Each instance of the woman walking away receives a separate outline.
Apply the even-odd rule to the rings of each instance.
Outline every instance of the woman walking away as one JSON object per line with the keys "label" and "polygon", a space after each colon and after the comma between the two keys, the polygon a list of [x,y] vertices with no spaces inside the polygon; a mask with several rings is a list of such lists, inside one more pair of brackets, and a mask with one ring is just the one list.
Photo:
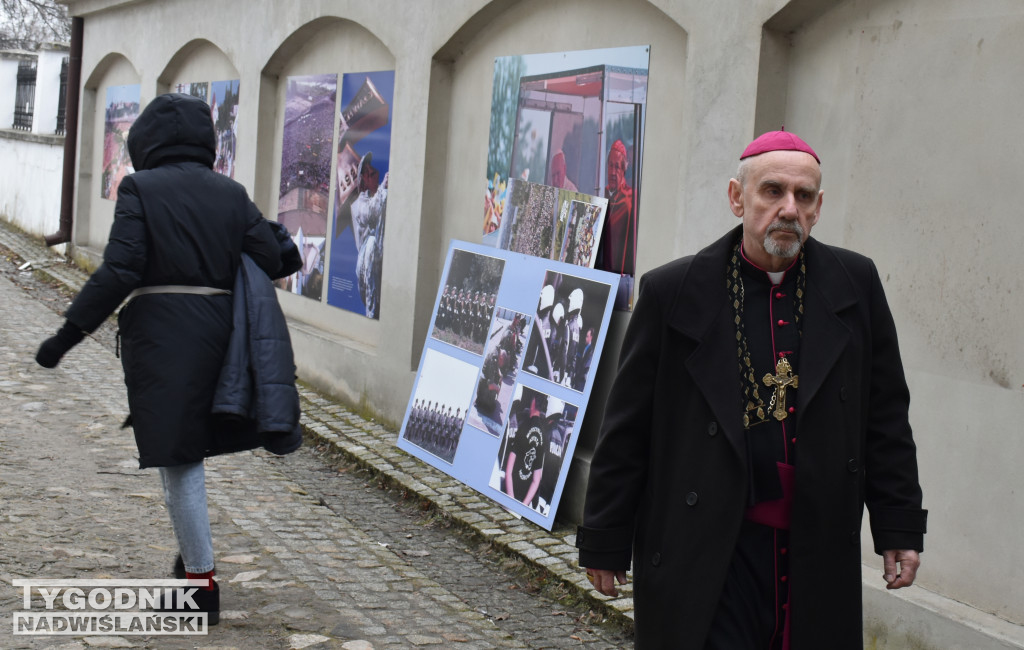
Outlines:
{"label": "woman walking away", "polygon": [[[130,415],[142,468],[159,467],[167,506],[180,551],[179,566],[188,578],[206,580],[208,586],[193,597],[212,625],[219,617],[219,588],[213,579],[214,559],[204,480],[204,457],[263,446],[277,453],[287,453],[299,447],[298,402],[294,387],[294,364],[283,316],[277,319],[281,329],[274,364],[290,384],[291,394],[274,393],[260,408],[276,409],[288,423],[273,431],[252,426],[252,420],[225,422],[210,413],[233,329],[233,301],[239,298],[235,283],[246,253],[250,259],[245,269],[262,269],[264,282],[293,273],[302,262],[284,228],[263,218],[242,185],[213,171],[216,137],[208,104],[185,94],[167,94],[153,99],[129,131],[128,148],[136,172],[124,178],[119,186],[113,224],[102,263],[67,310],[66,321],[55,336],[42,343],[35,360],[50,369],[88,333],[92,332],[128,297],[117,319]],[[250,390],[259,399],[261,392],[257,385]]]}

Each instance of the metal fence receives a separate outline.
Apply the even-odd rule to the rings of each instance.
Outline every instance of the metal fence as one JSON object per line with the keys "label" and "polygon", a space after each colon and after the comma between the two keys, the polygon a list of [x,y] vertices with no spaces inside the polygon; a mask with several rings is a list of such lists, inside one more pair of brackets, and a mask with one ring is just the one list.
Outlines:
{"label": "metal fence", "polygon": [[68,67],[69,61],[68,57],[64,57],[61,64],[60,79],[57,119],[55,135],[65,135],[65,120],[67,93]]}
{"label": "metal fence", "polygon": [[36,78],[37,67],[35,61],[31,62],[20,62],[18,66],[17,77],[16,102],[14,113],[14,120],[12,128],[21,130],[30,131],[32,127],[34,109]]}

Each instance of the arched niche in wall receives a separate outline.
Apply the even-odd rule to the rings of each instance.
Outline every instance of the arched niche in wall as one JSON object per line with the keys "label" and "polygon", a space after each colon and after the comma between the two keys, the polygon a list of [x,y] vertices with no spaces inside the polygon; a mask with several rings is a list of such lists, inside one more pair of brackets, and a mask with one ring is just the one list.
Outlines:
{"label": "arched niche in wall", "polygon": [[[637,256],[639,274],[671,256],[673,246],[658,232],[674,232],[679,212],[678,188],[685,150],[683,107],[688,37],[686,30],[652,3],[623,3],[612,0],[526,0],[514,3],[497,0],[483,7],[434,54],[431,71],[423,203],[421,214],[414,336],[410,367],[417,368],[449,242],[453,238],[477,243],[482,239],[492,97],[496,58],[513,56],[650,45],[643,160],[643,197],[639,214]],[[588,422],[600,420],[600,412],[593,418],[588,414],[560,506],[560,516],[571,521],[580,517],[586,471],[580,471],[576,461],[588,462],[597,433]],[[608,388],[600,376],[590,399],[599,404]],[[620,331],[623,318],[613,319],[613,326]],[[611,341],[605,349],[618,348],[618,341]]]}
{"label": "arched niche in wall", "polygon": [[[131,62],[120,53],[109,53],[86,75],[83,87],[80,123],[79,179],[74,243],[87,251],[88,262],[98,265],[100,254],[106,243],[113,220],[116,191],[113,184],[104,181],[111,175],[106,167],[117,167],[116,177],[130,171],[124,164],[127,153],[123,140],[127,132],[108,133],[107,110],[108,103],[140,98],[140,75]],[[122,165],[110,165],[114,159],[121,159]]]}
{"label": "arched niche in wall", "polygon": [[[312,235],[325,238],[324,255],[325,259],[324,284],[320,301],[287,292],[279,292],[281,303],[289,314],[327,332],[337,333],[352,341],[371,346],[377,345],[380,323],[362,314],[333,306],[328,301],[328,281],[331,277],[330,258],[334,243],[328,235],[333,227],[334,195],[338,182],[336,171],[338,112],[342,107],[342,79],[349,74],[395,70],[395,56],[375,35],[358,23],[335,17],[323,17],[306,24],[285,39],[263,68],[260,79],[255,194],[256,202],[267,218],[275,220],[281,208],[281,166],[284,136],[285,108],[290,78],[330,75],[337,83],[331,127],[332,143],[330,184],[323,216],[317,215],[317,222],[325,220],[327,232]],[[381,294],[386,299],[390,275],[400,273],[402,268],[394,264],[388,265],[385,245]],[[400,124],[396,118],[391,124]],[[392,138],[401,136],[392,132]]]}
{"label": "arched niche in wall", "polygon": [[[434,55],[431,72],[424,187],[420,229],[420,268],[417,277],[414,334],[420,341],[426,333],[449,239],[479,242],[482,238],[492,95],[496,57],[650,45],[649,77],[643,162],[643,204],[640,209],[637,255],[640,271],[652,266],[643,259],[657,245],[659,223],[673,221],[682,156],[683,122],[681,117],[688,39],[686,30],[652,3],[622,3],[611,0],[526,0],[514,3],[495,0],[484,7],[461,27]],[[410,362],[412,369],[417,367],[422,345],[416,342]],[[648,259],[661,257],[660,250]]]}
{"label": "arched niche in wall", "polygon": [[179,92],[199,97],[210,104],[217,134],[216,155],[214,170],[231,178],[236,178],[236,164],[240,156],[248,158],[252,155],[251,146],[246,143],[240,145],[237,127],[238,116],[244,112],[255,114],[255,107],[246,112],[239,102],[240,80],[238,71],[221,49],[206,39],[195,39],[177,51],[158,78],[158,93]]}
{"label": "arched niche in wall", "polygon": [[176,92],[178,85],[200,83],[222,80],[239,79],[239,74],[235,66],[219,47],[205,39],[196,39],[186,44],[173,55],[158,78],[158,92]]}

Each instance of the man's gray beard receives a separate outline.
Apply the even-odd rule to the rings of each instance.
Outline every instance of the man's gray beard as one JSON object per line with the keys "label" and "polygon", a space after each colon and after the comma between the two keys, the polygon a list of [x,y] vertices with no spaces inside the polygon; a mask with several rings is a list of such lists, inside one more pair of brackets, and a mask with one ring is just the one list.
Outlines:
{"label": "man's gray beard", "polygon": [[[777,222],[768,227],[764,241],[764,247],[767,253],[775,257],[786,259],[794,258],[800,251],[804,237],[804,232],[799,223],[795,222],[787,224]],[[781,231],[795,233],[797,236],[797,240],[789,244],[780,244],[771,236],[774,231]]]}

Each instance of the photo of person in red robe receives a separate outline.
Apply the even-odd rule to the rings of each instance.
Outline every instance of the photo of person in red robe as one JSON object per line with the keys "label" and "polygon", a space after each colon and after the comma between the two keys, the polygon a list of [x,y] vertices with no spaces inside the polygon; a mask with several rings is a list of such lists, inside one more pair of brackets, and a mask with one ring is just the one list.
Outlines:
{"label": "photo of person in red robe", "polygon": [[601,269],[627,275],[633,275],[635,267],[636,231],[636,219],[633,188],[626,182],[627,154],[625,146],[621,140],[616,140],[612,145],[607,161],[607,183],[606,196],[609,200],[603,238],[603,253]]}

